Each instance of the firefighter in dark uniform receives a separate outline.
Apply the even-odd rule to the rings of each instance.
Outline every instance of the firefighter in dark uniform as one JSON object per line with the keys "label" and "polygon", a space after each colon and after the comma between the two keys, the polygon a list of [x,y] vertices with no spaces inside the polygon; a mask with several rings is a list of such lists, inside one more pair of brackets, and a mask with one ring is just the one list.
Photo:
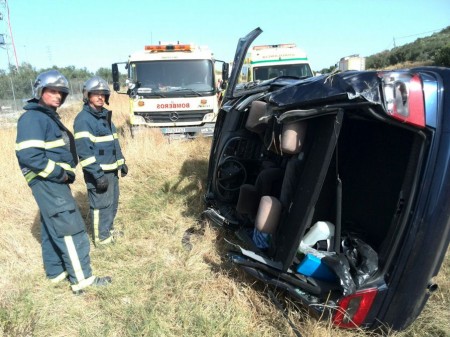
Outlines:
{"label": "firefighter in dark uniform", "polygon": [[104,108],[104,103],[109,104],[110,90],[106,81],[96,76],[84,82],[83,91],[84,106],[75,119],[74,126],[76,148],[83,171],[88,193],[93,240],[96,246],[106,245],[114,242],[116,237],[123,235],[121,231],[114,229],[114,220],[117,214],[119,195],[118,171],[123,178],[128,172],[118,139],[116,127],[111,120],[111,111]]}
{"label": "firefighter in dark uniform", "polygon": [[97,286],[108,285],[111,281],[110,277],[95,277],[92,273],[90,261],[90,244],[83,220],[76,202],[73,197],[69,185],[75,181],[75,167],[78,162],[75,149],[74,137],[62,123],[56,110],[63,104],[69,92],[67,79],[55,69],[39,74],[34,84],[34,96],[24,108],[25,112],[19,119],[17,126],[16,153],[21,170],[39,207],[41,220],[41,241],[44,266],[47,277],[53,282],[58,282],[68,278],[74,293],[78,294],[83,292],[83,288],[93,285]]}

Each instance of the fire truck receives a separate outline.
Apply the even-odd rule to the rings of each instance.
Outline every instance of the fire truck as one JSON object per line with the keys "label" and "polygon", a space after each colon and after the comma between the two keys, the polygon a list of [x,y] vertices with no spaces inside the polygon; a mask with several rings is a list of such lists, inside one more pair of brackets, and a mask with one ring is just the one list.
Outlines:
{"label": "fire truck", "polygon": [[309,62],[306,53],[294,44],[261,45],[255,46],[247,53],[240,75],[240,82],[244,82],[261,81],[282,76],[288,76],[301,78],[305,78],[313,76]]}
{"label": "fire truck", "polygon": [[[127,62],[120,62],[112,64],[113,87],[115,91],[130,96],[130,121],[132,133],[146,127],[158,127],[163,134],[176,138],[189,138],[200,135],[207,136],[212,136],[218,110],[217,94],[220,89],[216,86],[215,62],[222,62],[222,84],[228,78],[228,64],[222,61],[215,60],[213,54],[208,47],[175,43],[154,45],[146,45],[142,51],[131,54]],[[127,75],[126,86],[126,92],[121,92],[119,65],[124,63]]]}

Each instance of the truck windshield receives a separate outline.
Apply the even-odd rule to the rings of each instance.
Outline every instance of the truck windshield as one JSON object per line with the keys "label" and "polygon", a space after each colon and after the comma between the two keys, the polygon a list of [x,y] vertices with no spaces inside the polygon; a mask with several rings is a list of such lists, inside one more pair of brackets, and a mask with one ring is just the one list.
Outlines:
{"label": "truck windshield", "polygon": [[211,60],[164,60],[162,61],[151,61],[135,62],[130,64],[130,77],[132,81],[139,84],[139,91],[151,93],[165,93],[174,91],[179,92],[183,90],[199,92],[209,92],[214,90],[214,79],[213,66]]}
{"label": "truck windshield", "polygon": [[312,72],[310,68],[309,64],[288,64],[284,65],[278,65],[268,66],[254,67],[254,80],[265,80],[281,76],[292,76],[300,78],[310,77],[313,76]]}

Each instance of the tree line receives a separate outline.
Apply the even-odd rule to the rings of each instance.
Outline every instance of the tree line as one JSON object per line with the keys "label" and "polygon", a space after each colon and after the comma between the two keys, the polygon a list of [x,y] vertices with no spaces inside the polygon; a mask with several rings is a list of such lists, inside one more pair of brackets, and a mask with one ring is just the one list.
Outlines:
{"label": "tree line", "polygon": [[[396,47],[390,50],[385,50],[379,53],[366,57],[366,69],[373,69],[378,70],[388,68],[400,68],[404,67],[404,64],[410,63],[419,65],[429,65],[450,67],[450,26],[449,26],[439,32],[427,37],[420,38],[411,43]],[[336,69],[336,64],[327,68],[322,69],[319,73],[329,73]]]}
{"label": "tree line", "polygon": [[408,63],[421,63],[424,65],[430,65],[450,67],[450,25],[448,27],[428,37],[418,39],[411,43],[375,54],[366,58],[366,69],[380,69],[394,66],[399,64]]}
{"label": "tree line", "polygon": [[69,82],[70,90],[71,94],[81,94],[83,84],[86,80],[95,75],[99,76],[111,83],[112,79],[111,70],[108,68],[100,68],[94,73],[89,71],[85,68],[78,69],[74,66],[60,67],[55,66],[50,68],[40,69],[38,70],[28,63],[23,63],[17,68],[11,65],[8,71],[0,69],[0,99],[5,100],[11,100],[15,97],[17,99],[30,98],[33,94],[33,84],[38,74],[47,70],[54,69],[58,70],[66,77]]}

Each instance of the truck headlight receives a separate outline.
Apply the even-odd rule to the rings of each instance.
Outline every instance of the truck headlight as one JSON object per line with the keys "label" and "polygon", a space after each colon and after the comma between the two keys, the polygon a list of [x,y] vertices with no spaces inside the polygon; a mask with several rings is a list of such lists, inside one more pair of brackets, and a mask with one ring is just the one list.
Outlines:
{"label": "truck headlight", "polygon": [[204,115],[203,120],[203,122],[214,122],[216,118],[216,114],[212,112],[213,113],[208,113]]}

